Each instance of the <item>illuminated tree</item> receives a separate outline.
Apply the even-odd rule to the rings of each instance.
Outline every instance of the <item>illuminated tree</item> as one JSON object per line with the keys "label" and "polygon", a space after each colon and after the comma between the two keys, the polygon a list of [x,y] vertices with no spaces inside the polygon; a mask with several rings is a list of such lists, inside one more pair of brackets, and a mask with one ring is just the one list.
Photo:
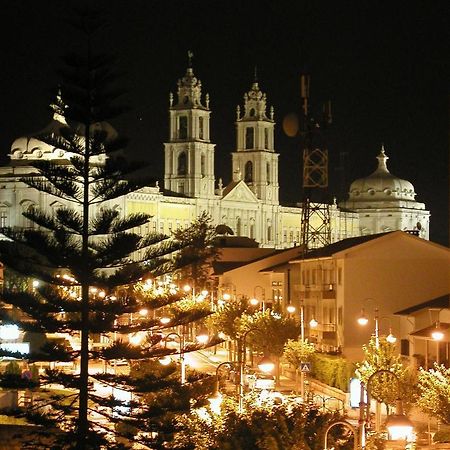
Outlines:
{"label": "illuminated tree", "polygon": [[418,406],[425,412],[439,419],[445,424],[450,424],[450,369],[442,365],[435,364],[433,369],[426,370],[422,368],[419,369],[418,378],[418,382],[419,394],[417,402]]}
{"label": "illuminated tree", "polygon": [[295,376],[296,390],[298,390],[298,380],[299,368],[302,362],[310,361],[311,357],[315,352],[315,348],[314,344],[310,343],[306,340],[302,341],[289,339],[284,347],[283,353],[283,357],[291,366],[295,368]]}
{"label": "illuminated tree", "polygon": [[248,345],[252,350],[263,353],[265,355],[274,357],[276,360],[276,369],[277,379],[279,376],[279,361],[283,354],[286,343],[291,339],[297,339],[300,331],[298,325],[294,319],[282,315],[267,308],[265,311],[259,311],[250,315],[246,314],[242,317],[240,333],[244,333],[249,330],[256,330],[254,331],[249,331],[247,335],[247,341]]}
{"label": "illuminated tree", "polygon": [[415,401],[414,379],[414,375],[409,368],[404,366],[401,360],[401,356],[396,353],[396,347],[394,343],[390,343],[384,337],[380,337],[377,344],[375,337],[372,337],[368,345],[363,346],[365,358],[362,363],[357,364],[356,374],[361,381],[367,386],[369,378],[378,371],[384,371],[372,376],[370,383],[370,389],[372,397],[385,404],[388,411],[390,406],[393,406],[400,397],[403,401],[406,409]]}
{"label": "illuminated tree", "polygon": [[216,236],[215,228],[212,224],[211,217],[204,211],[190,226],[184,229],[179,229],[174,232],[174,238],[185,243],[185,247],[178,253],[177,258],[182,267],[177,274],[179,279],[193,284],[192,288],[198,293],[199,290],[206,288],[210,279],[212,263],[218,254],[218,249],[214,244],[214,240]]}

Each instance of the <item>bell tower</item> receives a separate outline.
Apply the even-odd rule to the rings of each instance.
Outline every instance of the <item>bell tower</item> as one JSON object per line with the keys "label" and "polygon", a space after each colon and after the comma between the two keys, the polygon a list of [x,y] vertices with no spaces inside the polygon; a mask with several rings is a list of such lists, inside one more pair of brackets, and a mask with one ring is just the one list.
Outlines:
{"label": "bell tower", "polygon": [[195,77],[192,66],[192,52],[188,52],[189,63],[185,76],[178,80],[178,86],[176,98],[170,92],[169,99],[169,142],[164,143],[165,159],[165,168],[164,185],[165,189],[196,198],[210,198],[214,196],[214,149],[215,145],[210,142],[210,122],[209,95],[206,94],[203,105],[202,100],[201,81]]}
{"label": "bell tower", "polygon": [[279,154],[274,151],[274,108],[270,108],[269,118],[266,113],[266,94],[261,91],[255,73],[255,79],[250,90],[244,94],[244,109],[242,113],[240,106],[237,107],[236,127],[237,135],[236,151],[232,153],[232,173],[240,171],[245,182],[259,199],[269,204],[277,205],[279,201],[278,166],[278,160]]}

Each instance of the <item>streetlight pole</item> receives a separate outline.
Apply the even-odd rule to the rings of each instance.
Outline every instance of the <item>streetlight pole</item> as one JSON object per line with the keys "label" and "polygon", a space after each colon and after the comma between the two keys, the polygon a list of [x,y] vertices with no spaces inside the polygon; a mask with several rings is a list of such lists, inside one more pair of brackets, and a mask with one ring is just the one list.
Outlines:
{"label": "streetlight pole", "polygon": [[175,332],[171,332],[164,337],[165,344],[165,348],[167,348],[167,339],[171,336],[175,336],[178,338],[180,347],[180,362],[181,380],[181,384],[184,385],[186,381],[185,359],[184,356],[184,337],[179,334]]}
{"label": "streetlight pole", "polygon": [[[305,343],[305,336],[304,315],[304,306],[303,301],[301,301],[300,308],[300,323],[301,337],[302,345],[306,344]],[[303,370],[301,370],[300,373],[300,394],[303,401],[304,401],[304,397],[305,391],[304,387],[305,381],[305,375]]]}
{"label": "streetlight pole", "polygon": [[[364,383],[361,382],[360,416],[360,444],[361,448],[365,448],[365,434],[367,426],[370,420],[371,386],[373,379],[380,374],[384,373],[394,377],[396,381],[397,390],[397,394],[400,395],[400,380],[396,373],[386,369],[380,369],[371,374],[367,381],[365,390],[367,395],[366,411],[364,415]],[[396,422],[395,426],[407,427],[411,429],[412,425],[408,418],[404,416],[402,407],[401,400],[397,400],[397,407],[396,416],[395,414],[392,420]],[[379,431],[380,412],[377,408],[376,413],[376,431]]]}
{"label": "streetlight pole", "polygon": [[[251,328],[244,332],[242,336],[239,340],[239,364],[240,368],[239,385],[239,412],[242,412],[244,408],[244,370],[246,355],[246,338],[249,333],[255,331],[262,333],[261,329],[255,328]],[[269,372],[273,369],[273,362],[272,367],[268,369],[264,369],[260,366],[261,370]]]}

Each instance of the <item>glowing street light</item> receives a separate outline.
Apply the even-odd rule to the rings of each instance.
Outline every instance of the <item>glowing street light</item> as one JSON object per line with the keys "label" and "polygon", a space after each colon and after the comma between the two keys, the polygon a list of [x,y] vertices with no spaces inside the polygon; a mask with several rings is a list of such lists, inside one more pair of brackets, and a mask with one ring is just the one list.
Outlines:
{"label": "glowing street light", "polygon": [[402,401],[397,399],[396,413],[388,416],[386,423],[390,440],[396,440],[413,441],[413,432],[414,426],[410,419],[404,414],[403,409]]}
{"label": "glowing street light", "polygon": [[222,402],[222,395],[219,390],[219,370],[225,366],[228,370],[233,366],[233,362],[222,362],[216,367],[215,380],[214,390],[212,395],[208,399],[210,403],[211,409],[214,414],[220,415],[221,411],[220,406]]}
{"label": "glowing street light", "polygon": [[[244,389],[244,371],[246,352],[246,341],[247,335],[251,332],[255,331],[260,333],[264,333],[260,329],[256,328],[251,328],[243,333],[242,337],[239,340],[239,353],[240,359],[239,363],[240,367],[239,388],[239,411],[242,412],[243,411]],[[263,358],[258,365],[259,369],[265,372],[269,372],[274,369],[274,363],[267,358]]]}
{"label": "glowing street light", "polygon": [[291,314],[295,313],[296,309],[295,306],[291,305],[288,305],[286,308],[287,312],[290,314]]}

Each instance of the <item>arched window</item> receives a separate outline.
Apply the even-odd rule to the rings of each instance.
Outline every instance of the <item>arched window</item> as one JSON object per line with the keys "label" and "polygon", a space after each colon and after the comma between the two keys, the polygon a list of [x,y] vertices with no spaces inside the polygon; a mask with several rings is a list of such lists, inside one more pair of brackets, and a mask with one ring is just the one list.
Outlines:
{"label": "arched window", "polygon": [[268,128],[265,128],[264,131],[264,147],[265,149],[269,149],[269,132]]}
{"label": "arched window", "polygon": [[186,175],[187,171],[187,161],[186,154],[184,151],[179,154],[178,159],[177,171],[178,175]]}
{"label": "arched window", "polygon": [[273,226],[269,225],[267,227],[267,240],[268,242],[272,241],[272,227]]}
{"label": "arched window", "polygon": [[[23,213],[27,212],[31,210],[36,207],[35,203],[29,200],[25,200],[21,202],[21,208]],[[33,228],[36,226],[34,222],[30,219],[24,216],[23,217],[23,224],[24,228]]]}
{"label": "arched window", "polygon": [[202,153],[201,156],[201,174],[203,178],[206,174],[206,157],[204,153]]}
{"label": "arched window", "polygon": [[267,183],[270,183],[271,182],[270,169],[270,164],[271,163],[267,162],[266,167],[266,175]]}
{"label": "arched window", "polygon": [[254,117],[255,115],[255,109],[253,108],[251,108],[249,113],[250,117]]}
{"label": "arched window", "polygon": [[247,184],[248,183],[253,181],[253,165],[251,161],[247,161],[245,165],[245,175],[244,180]]}
{"label": "arched window", "polygon": [[245,148],[248,149],[253,149],[254,147],[254,128],[252,127],[247,127],[246,129],[246,133]]}

